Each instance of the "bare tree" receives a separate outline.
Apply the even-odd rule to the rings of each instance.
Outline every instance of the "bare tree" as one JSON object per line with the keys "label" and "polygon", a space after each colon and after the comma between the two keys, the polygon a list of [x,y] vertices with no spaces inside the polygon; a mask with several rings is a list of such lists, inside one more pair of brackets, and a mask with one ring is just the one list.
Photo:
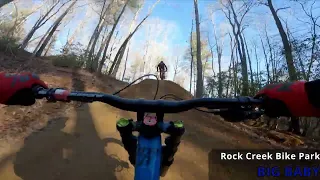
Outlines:
{"label": "bare tree", "polygon": [[246,50],[246,52],[248,59],[249,64],[250,76],[250,82],[251,80],[250,87],[250,95],[254,95],[255,94],[254,85],[254,80],[252,68],[251,58],[249,52],[246,39],[245,40],[245,36],[242,37],[244,37],[244,41]]}
{"label": "bare tree", "polygon": [[190,93],[192,93],[191,91],[192,87],[192,83],[193,71],[192,73],[193,69],[193,60],[194,62],[193,55],[193,20],[192,18],[192,23],[190,35],[190,54],[191,58],[190,67],[190,91],[189,89]]}
{"label": "bare tree", "polygon": [[178,57],[180,56],[177,56],[175,61],[174,64],[174,73],[173,80],[174,82],[177,75],[179,72],[180,60],[182,60]]}
{"label": "bare tree", "polygon": [[266,41],[268,45],[269,53],[269,58],[268,67],[269,65],[269,68],[271,63],[271,68],[272,76],[270,76],[271,83],[273,83],[277,82],[276,79],[276,73],[277,69],[276,71],[275,59],[272,46],[270,40],[266,27],[265,25],[265,33]]}
{"label": "bare tree", "polygon": [[[297,79],[296,69],[294,65],[293,57],[292,53],[292,49],[289,42],[288,37],[283,27],[280,19],[277,13],[280,10],[285,8],[283,8],[275,9],[272,3],[272,0],[267,0],[267,3],[262,3],[265,5],[269,8],[274,19],[279,32],[280,36],[282,40],[284,51],[286,59],[286,63],[288,68],[289,77],[290,81],[296,81]],[[297,118],[292,117],[291,119],[290,130],[297,134],[301,134],[300,133],[299,119]]]}
{"label": "bare tree", "polygon": [[309,22],[303,22],[310,25],[311,43],[312,41],[311,49],[311,53],[309,63],[306,74],[306,80],[309,81],[311,73],[312,68],[314,63],[316,59],[316,55],[315,53],[316,47],[317,33],[316,28],[319,27],[320,27],[317,23],[317,22],[320,17],[320,15],[316,16],[314,14],[314,6],[316,2],[317,1],[313,0],[309,9],[309,10],[306,9],[305,4],[306,3],[299,2],[300,6],[301,6],[303,11],[308,18],[309,20]]}
{"label": "bare tree", "polygon": [[151,25],[149,25],[149,30],[147,34],[147,38],[145,46],[145,52],[143,56],[143,61],[144,63],[143,68],[143,72],[142,70],[143,74],[145,72],[145,68],[146,58],[147,57],[150,44],[150,39],[151,29]]}
{"label": "bare tree", "polygon": [[[109,10],[114,3],[114,0],[113,1],[109,3],[107,7],[105,7],[106,3],[106,0],[105,0],[99,17],[99,21],[91,38],[89,42],[89,44],[87,48],[87,52],[85,53],[88,53],[87,59],[89,67],[86,67],[93,72],[94,71],[98,68],[98,61],[100,56],[98,57],[92,57],[94,56],[95,48],[99,38],[102,31],[108,24],[109,23],[106,16]],[[100,50],[99,51],[100,53]]]}
{"label": "bare tree", "polygon": [[[50,8],[44,15],[39,17],[39,18],[29,32],[22,42],[20,46],[21,49],[25,49],[27,46],[29,42],[37,30],[45,24],[54,16],[55,16],[64,5],[68,3],[68,2],[63,3],[59,8],[56,9],[59,9],[53,12],[54,9],[59,5],[60,1],[61,0],[56,0],[58,1],[54,1],[54,3]],[[51,13],[52,12],[54,13]]]}
{"label": "bare tree", "polygon": [[119,21],[123,14],[129,2],[129,1],[130,0],[126,1],[122,8],[121,12],[120,13],[115,21],[115,22],[108,36],[106,41],[106,45],[104,49],[103,55],[101,61],[100,60],[98,68],[97,70],[98,74],[101,74],[101,71],[104,64],[106,60],[107,52],[109,45],[110,42],[117,25],[119,22]]}
{"label": "bare tree", "polygon": [[261,89],[261,84],[260,69],[260,59],[258,58],[257,49],[257,45],[255,41],[253,41],[254,50],[256,62],[256,76],[258,87],[258,89]]}
{"label": "bare tree", "polygon": [[218,37],[216,33],[216,29],[214,29],[214,34],[216,51],[218,60],[218,97],[220,98],[222,97],[223,87],[222,76],[221,61],[223,50],[223,45],[222,42],[224,41],[219,38]]}
{"label": "bare tree", "polygon": [[112,65],[109,70],[109,75],[115,77],[121,62],[125,49],[127,45],[132,37],[142,24],[149,16],[151,14],[148,14],[136,27],[133,32],[129,34],[129,35],[122,44],[119,49],[112,64]]}
{"label": "bare tree", "polygon": [[[233,94],[234,92],[234,97],[238,96],[237,95],[238,78],[237,77],[238,70],[237,69],[237,62],[235,60],[235,53],[237,56],[237,52],[233,52],[236,50],[236,41],[233,41],[233,39],[230,33],[228,33],[230,41],[231,60],[229,70],[229,72],[232,65],[233,75],[233,82],[234,90]],[[230,80],[231,78],[231,74],[229,74]]]}
{"label": "bare tree", "polygon": [[127,49],[127,51],[126,58],[124,66],[124,69],[122,77],[122,81],[123,81],[126,71],[128,59],[130,48],[130,42]]}
{"label": "bare tree", "polygon": [[58,32],[55,32],[47,47],[46,48],[44,55],[45,56],[47,56],[49,52],[53,47],[53,46],[57,39],[57,36]]}
{"label": "bare tree", "polygon": [[38,57],[42,55],[42,53],[52,37],[54,33],[57,29],[66,15],[67,15],[72,8],[78,1],[79,0],[74,0],[70,5],[64,12],[64,13],[60,15],[60,16],[54,23],[54,25],[47,36],[46,37],[44,41],[40,47],[37,51],[35,55],[36,56]]}
{"label": "bare tree", "polygon": [[272,3],[272,0],[267,0],[267,3],[263,3],[267,6],[268,6],[271,12],[274,19],[279,32],[280,36],[281,37],[285,53],[286,61],[288,67],[289,79],[292,81],[296,81],[297,79],[296,68],[295,68],[292,54],[292,50],[286,33],[283,27],[280,19],[277,13],[280,10],[284,8],[275,9]]}
{"label": "bare tree", "polygon": [[140,27],[143,23],[151,14],[156,5],[161,1],[159,0],[157,0],[152,6],[149,10],[148,14],[147,14],[135,28],[128,36],[122,44],[118,50],[118,51],[115,57],[111,67],[109,71],[109,75],[115,77],[117,73],[121,63],[126,47],[128,43],[132,37]]}
{"label": "bare tree", "polygon": [[240,9],[236,11],[234,7],[234,1],[230,0],[227,0],[227,4],[222,4],[226,10],[222,10],[228,20],[230,25],[231,25],[233,34],[234,35],[237,46],[237,51],[238,51],[241,62],[242,85],[242,90],[241,95],[246,96],[248,95],[249,91],[249,84],[248,79],[247,64],[246,60],[247,60],[244,41],[242,33],[241,33],[243,29],[242,26],[243,19],[252,7],[253,6],[253,2],[252,1],[248,1],[244,2]]}
{"label": "bare tree", "polygon": [[203,87],[202,69],[201,51],[201,46],[200,29],[200,24],[198,8],[198,0],[194,0],[194,4],[195,16],[196,26],[197,50],[197,55],[196,53],[197,61],[197,78],[196,91],[195,95],[198,99],[199,98],[203,96],[203,91],[204,85]]}
{"label": "bare tree", "polygon": [[266,66],[267,78],[267,83],[268,85],[271,81],[270,72],[269,66],[269,63],[267,55],[265,48],[265,46],[263,42],[262,38],[260,35],[261,46],[264,54]]}

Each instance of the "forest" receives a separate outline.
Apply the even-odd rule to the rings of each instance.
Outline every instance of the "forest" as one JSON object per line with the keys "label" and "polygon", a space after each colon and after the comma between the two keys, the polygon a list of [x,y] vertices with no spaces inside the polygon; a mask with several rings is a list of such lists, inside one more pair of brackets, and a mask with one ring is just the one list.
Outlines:
{"label": "forest", "polygon": [[[159,61],[163,60],[169,68],[168,79],[175,82],[187,90],[196,97],[224,97],[253,96],[260,89],[267,84],[300,80],[310,81],[319,78],[320,58],[320,39],[318,35],[320,27],[320,2],[315,0],[178,0],[174,1],[166,0],[43,0],[39,1],[27,0],[0,0],[0,50],[11,54],[23,50],[29,52],[31,57],[50,57],[55,65],[63,67],[83,68],[99,75],[105,74],[123,81],[131,82],[143,74],[156,73],[156,66]],[[320,121],[315,118],[289,118],[286,130],[302,136],[315,138],[320,136]],[[187,26],[177,29],[177,24],[172,21],[161,19],[158,8],[164,9],[169,8],[173,11],[186,11],[189,16],[182,19]],[[264,126],[270,129],[279,129],[280,119],[272,119],[262,118]],[[182,7],[193,7],[186,9]]]}

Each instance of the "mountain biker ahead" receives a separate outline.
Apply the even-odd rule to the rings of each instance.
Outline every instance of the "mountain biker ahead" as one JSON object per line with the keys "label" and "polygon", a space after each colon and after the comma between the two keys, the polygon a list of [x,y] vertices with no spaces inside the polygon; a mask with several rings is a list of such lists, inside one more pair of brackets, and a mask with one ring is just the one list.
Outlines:
{"label": "mountain biker ahead", "polygon": [[[305,117],[320,117],[320,97],[318,94],[320,91],[320,80],[317,80],[309,82],[301,81],[268,85],[264,88],[254,97],[258,98],[263,96],[265,99],[263,106],[266,115],[272,117],[284,116]],[[35,103],[35,98],[31,88],[37,85],[45,88],[49,88],[47,86],[37,75],[29,73],[11,74],[0,72],[0,104],[11,105],[21,105],[28,106]],[[165,67],[165,66],[161,62],[158,66]]]}
{"label": "mountain biker ahead", "polygon": [[165,77],[165,72],[167,72],[167,67],[163,61],[162,61],[158,64],[157,68],[157,72],[161,71],[160,72],[160,78],[163,80]]}

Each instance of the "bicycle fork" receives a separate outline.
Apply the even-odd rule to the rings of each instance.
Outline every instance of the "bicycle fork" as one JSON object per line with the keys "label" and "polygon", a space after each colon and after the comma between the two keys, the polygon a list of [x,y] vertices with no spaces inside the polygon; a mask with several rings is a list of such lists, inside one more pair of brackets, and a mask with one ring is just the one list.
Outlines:
{"label": "bicycle fork", "polygon": [[[165,176],[170,167],[174,161],[174,156],[177,151],[180,144],[181,138],[185,131],[185,129],[182,121],[176,121],[172,122],[172,121],[168,123],[170,124],[165,133],[169,134],[169,135],[165,140],[165,144],[162,148],[162,157],[160,174],[163,178]],[[121,119],[117,121],[117,130],[119,131],[124,147],[128,153],[129,157],[129,160],[132,165],[135,166],[136,160],[137,138],[137,137],[132,134],[132,132],[135,131],[136,123],[131,119],[127,119],[121,118]]]}

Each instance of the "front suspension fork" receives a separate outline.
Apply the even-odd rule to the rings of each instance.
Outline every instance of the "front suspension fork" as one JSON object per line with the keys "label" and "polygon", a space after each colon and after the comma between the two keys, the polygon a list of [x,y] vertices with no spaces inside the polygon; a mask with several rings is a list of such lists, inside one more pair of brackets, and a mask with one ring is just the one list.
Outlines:
{"label": "front suspension fork", "polygon": [[136,164],[135,163],[136,157],[137,141],[137,137],[132,134],[132,133],[134,129],[134,123],[132,119],[126,120],[128,119],[121,118],[121,119],[117,121],[116,126],[118,131],[119,131],[125,150],[128,152],[129,156],[129,160],[132,165]]}
{"label": "front suspension fork", "polygon": [[[162,156],[161,171],[161,175],[163,178],[166,174],[169,168],[172,164],[174,160],[174,156],[178,149],[179,143],[180,145],[181,138],[185,131],[185,129],[182,121],[176,121],[172,122],[171,120],[169,127],[167,128],[165,133],[169,134],[169,135],[165,140],[165,144],[162,148]],[[132,134],[132,133],[135,129],[135,121],[134,123],[132,119],[126,120],[128,119],[121,118],[121,119],[117,121],[117,130],[119,131],[124,147],[128,153],[129,155],[129,160],[132,165],[135,165],[136,157],[137,141],[137,137]]]}
{"label": "front suspension fork", "polygon": [[185,131],[185,129],[182,121],[175,121],[173,122],[171,121],[166,133],[170,135],[166,138],[165,139],[165,146],[162,147],[162,156],[161,171],[161,175],[163,178],[166,174],[169,168],[172,164],[174,161],[174,156],[177,151],[181,141],[181,138]]}

